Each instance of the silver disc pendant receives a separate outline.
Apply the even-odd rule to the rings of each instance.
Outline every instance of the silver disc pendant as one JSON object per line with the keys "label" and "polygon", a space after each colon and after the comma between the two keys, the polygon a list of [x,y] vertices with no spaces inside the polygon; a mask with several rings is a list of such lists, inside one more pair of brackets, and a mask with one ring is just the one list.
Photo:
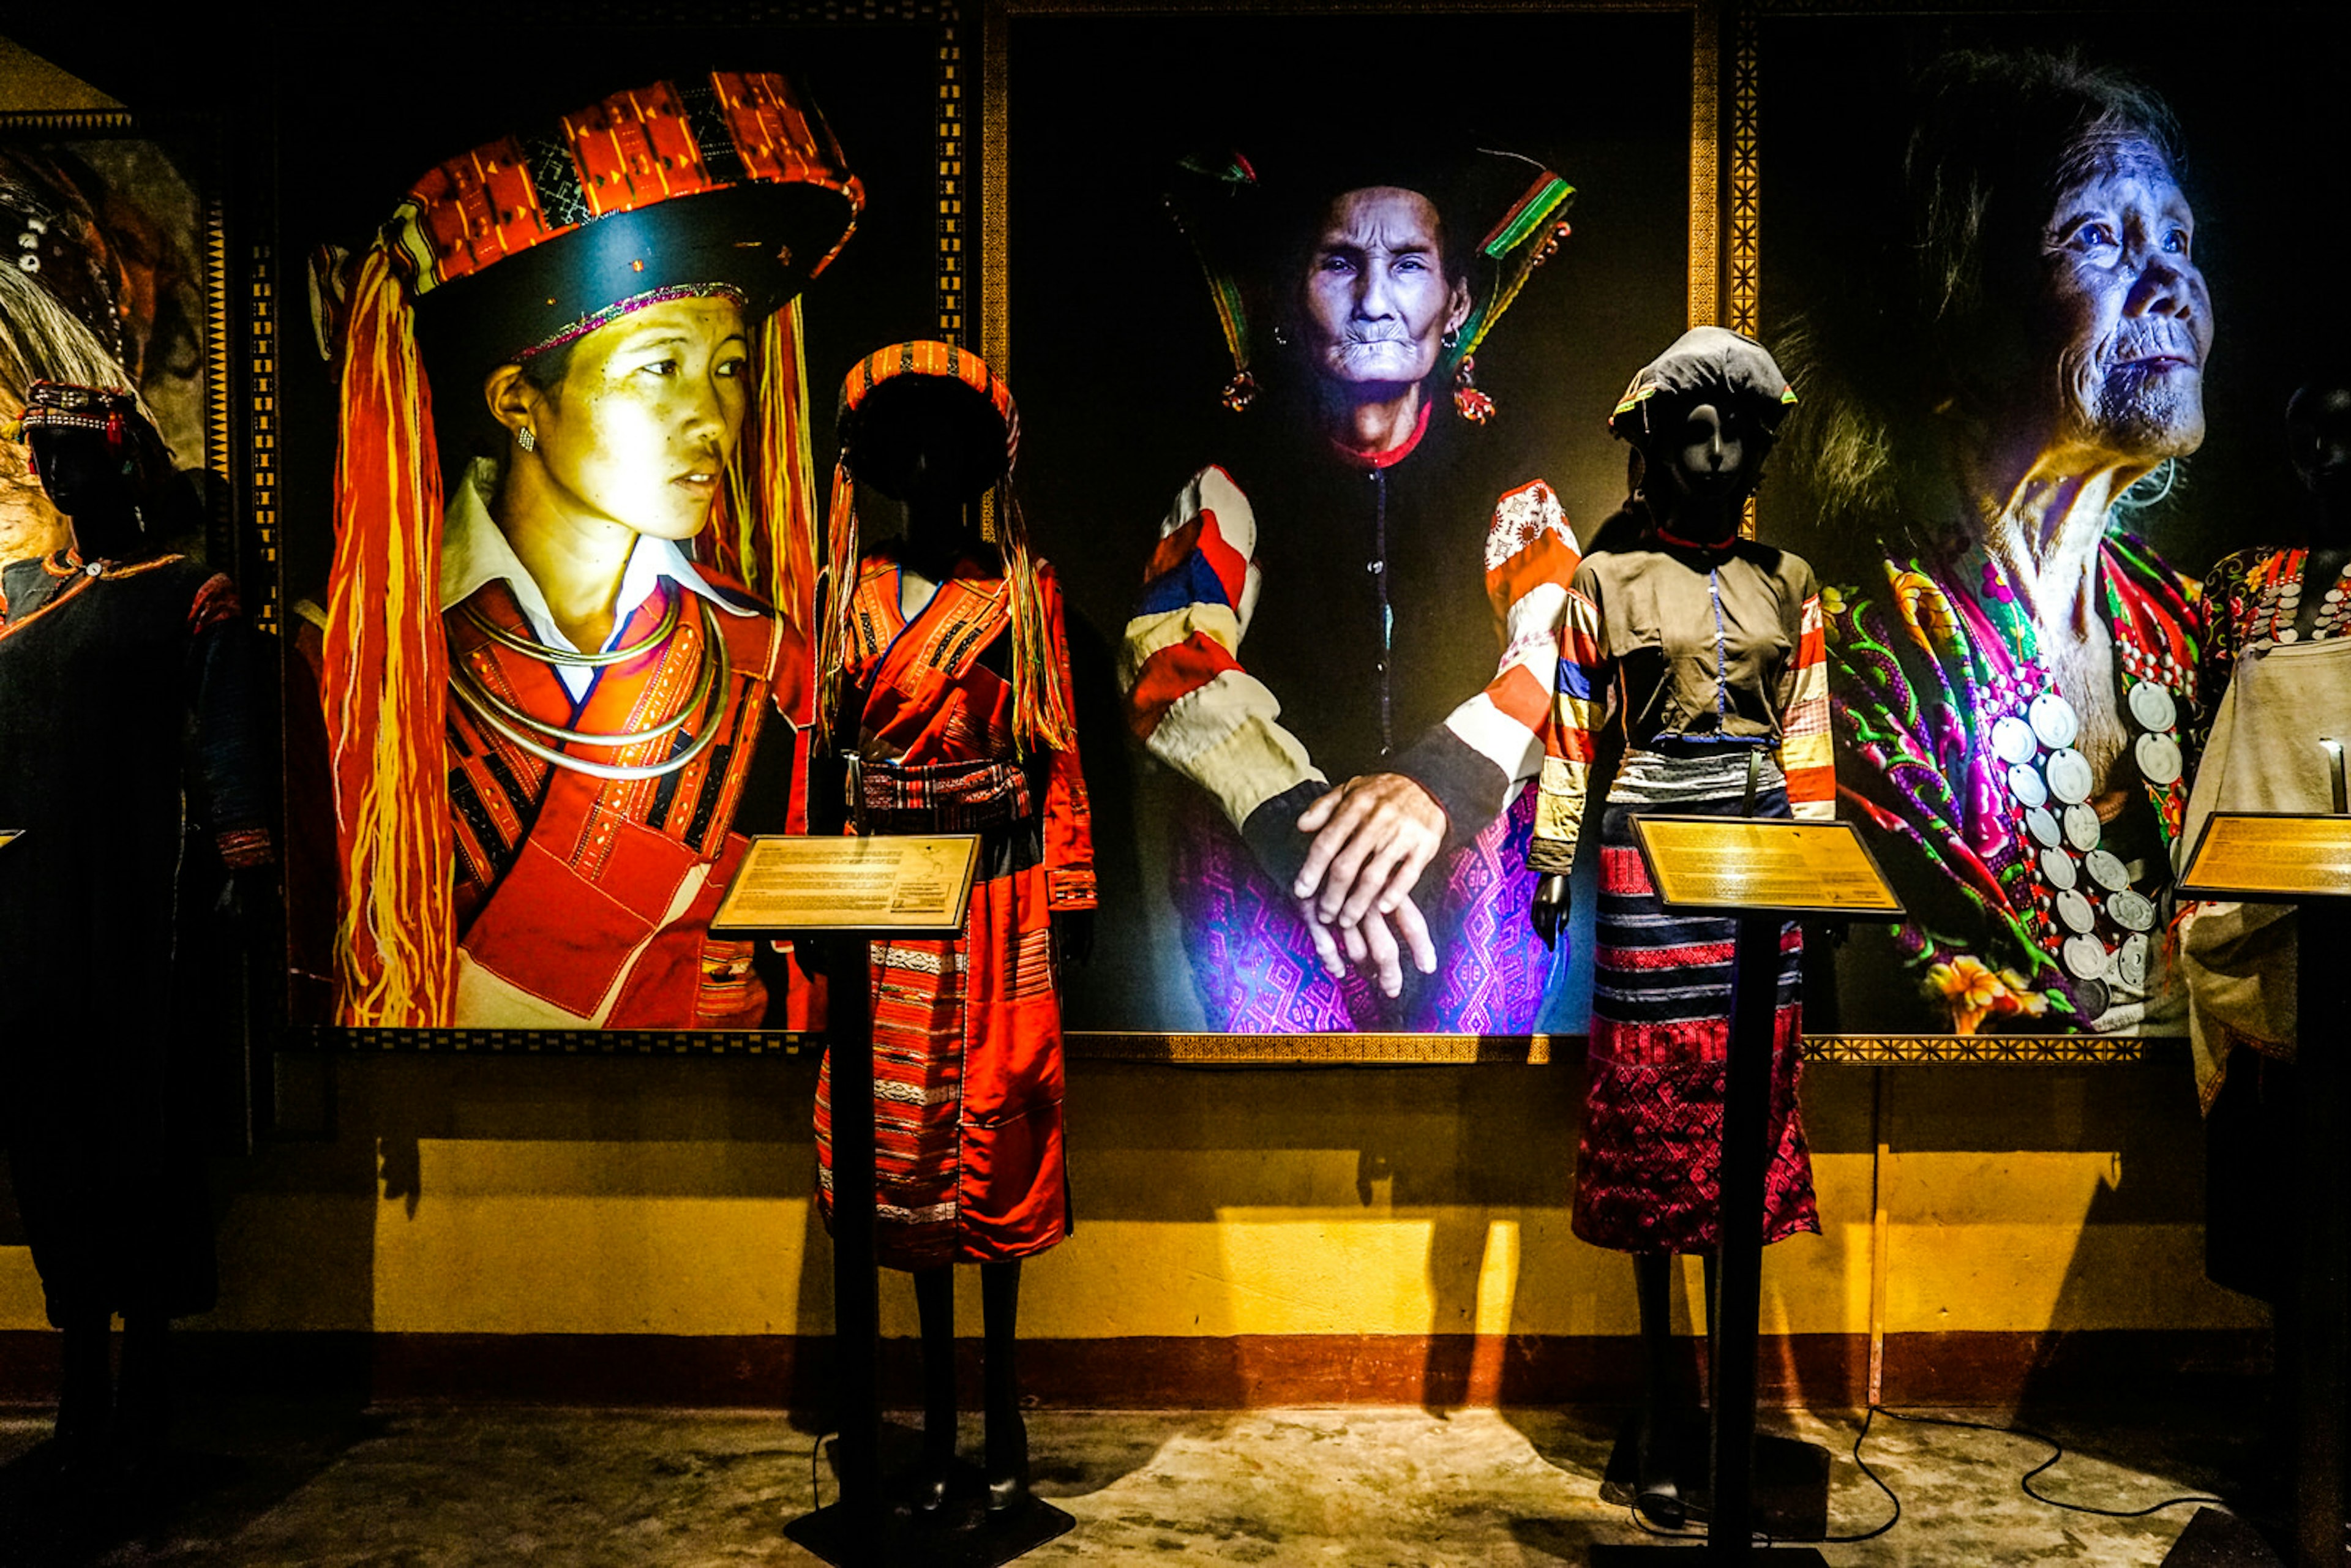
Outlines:
{"label": "silver disc pendant", "polygon": [[2038,748],[2033,729],[2025,720],[2011,715],[2001,719],[1993,727],[1991,743],[1991,750],[2003,763],[2019,764],[2031,761]]}
{"label": "silver disc pendant", "polygon": [[2147,977],[2149,941],[2145,935],[2134,935],[2125,942],[2116,958],[2116,974],[2123,985],[2134,990],[2144,989]]}
{"label": "silver disc pendant", "polygon": [[2079,981],[2074,989],[2079,1001],[2085,1021],[2094,1021],[2107,1010],[2110,994],[2107,985],[2100,978]]}
{"label": "silver disc pendant", "polygon": [[2020,763],[2010,767],[2005,774],[2008,787],[2016,800],[2028,808],[2043,806],[2048,799],[2048,790],[2038,772],[2029,765]]}
{"label": "silver disc pendant", "polygon": [[2066,699],[2054,694],[2045,694],[2032,701],[2028,711],[2032,731],[2044,747],[2053,750],[2068,747],[2080,732],[2079,716]]}
{"label": "silver disc pendant", "polygon": [[2157,909],[2152,901],[2134,891],[2126,890],[2114,894],[2107,901],[2107,911],[2118,925],[2135,932],[2150,931],[2156,923]]}
{"label": "silver disc pendant", "polygon": [[2098,979],[2105,973],[2113,960],[2112,954],[2093,936],[2075,936],[2067,938],[2062,945],[2061,954],[2065,968],[2079,980]]}
{"label": "silver disc pendant", "polygon": [[2052,848],[2043,852],[2039,858],[2039,864],[2043,877],[2051,885],[2061,890],[2072,890],[2078,883],[2078,870],[2072,858],[2062,849]]}
{"label": "silver disc pendant", "polygon": [[2085,852],[2097,847],[2101,837],[2101,824],[2095,810],[2085,804],[2075,804],[2065,807],[2063,821],[2066,841],[2075,848]]}
{"label": "silver disc pendant", "polygon": [[2093,771],[2086,758],[2078,751],[2066,748],[2055,751],[2048,760],[2046,768],[2049,791],[2058,800],[2068,804],[2085,803],[2089,797],[2094,780]]}
{"label": "silver disc pendant", "polygon": [[2060,893],[2055,899],[2055,910],[2061,921],[2072,931],[2078,934],[2088,934],[2095,925],[2095,912],[2087,898],[2079,891],[2068,890]]}
{"label": "silver disc pendant", "polygon": [[2028,831],[2034,839],[2048,848],[2054,849],[2063,842],[2063,833],[2057,820],[2044,808],[2036,806],[2027,810],[2024,820]]}
{"label": "silver disc pendant", "polygon": [[2134,718],[2147,730],[2159,732],[2172,728],[2177,717],[2176,703],[2168,689],[2156,682],[2143,681],[2131,687],[2127,701]]}
{"label": "silver disc pendant", "polygon": [[2166,786],[2178,780],[2182,775],[2182,755],[2179,745],[2168,735],[2149,734],[2139,737],[2134,747],[2136,758],[2144,776],[2154,785]]}
{"label": "silver disc pendant", "polygon": [[2101,849],[2089,852],[2085,858],[2085,868],[2093,880],[2110,893],[2127,890],[2130,879],[2123,862],[2110,852]]}

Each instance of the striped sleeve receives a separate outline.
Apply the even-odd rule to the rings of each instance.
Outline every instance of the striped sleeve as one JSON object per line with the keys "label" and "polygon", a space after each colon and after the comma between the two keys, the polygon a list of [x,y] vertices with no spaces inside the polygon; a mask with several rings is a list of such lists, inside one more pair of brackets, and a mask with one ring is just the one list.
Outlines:
{"label": "striped sleeve", "polygon": [[1550,713],[1559,619],[1580,559],[1563,508],[1549,485],[1537,479],[1501,496],[1492,513],[1485,548],[1485,584],[1503,647],[1496,675],[1399,759],[1397,769],[1427,788],[1447,813],[1449,843],[1465,843],[1506,810],[1518,790],[1540,773]]}
{"label": "striped sleeve", "polygon": [[1803,600],[1792,693],[1783,719],[1779,750],[1792,815],[1802,820],[1828,821],[1836,813],[1823,606],[1817,591]]}
{"label": "striped sleeve", "polygon": [[1599,734],[1604,719],[1604,695],[1609,676],[1603,648],[1601,611],[1592,594],[1597,587],[1588,577],[1570,590],[1555,647],[1555,683],[1541,761],[1535,822],[1527,859],[1530,868],[1550,875],[1570,873],[1580,836]]}
{"label": "striped sleeve", "polygon": [[1205,468],[1187,484],[1163,524],[1139,603],[1123,633],[1118,668],[1129,724],[1151,755],[1207,790],[1238,829],[1263,804],[1307,784],[1327,783],[1300,741],[1279,723],[1280,704],[1268,688],[1243,668],[1238,654],[1259,590],[1255,522],[1249,501],[1223,468]]}

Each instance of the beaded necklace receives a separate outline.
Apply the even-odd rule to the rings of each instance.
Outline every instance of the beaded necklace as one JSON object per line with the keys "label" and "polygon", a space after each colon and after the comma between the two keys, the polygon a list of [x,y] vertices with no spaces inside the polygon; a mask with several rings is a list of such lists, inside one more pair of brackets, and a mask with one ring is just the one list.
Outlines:
{"label": "beaded necklace", "polygon": [[[2274,556],[2258,589],[2250,618],[2241,618],[2248,643],[2262,639],[2283,643],[2294,643],[2301,639],[2295,622],[2303,595],[2308,550],[2295,548]],[[2351,614],[2351,565],[2347,563],[2345,572],[2324,594],[2310,636],[2314,642],[2335,636]]]}
{"label": "beaded necklace", "polygon": [[[1978,647],[1988,706],[1975,719],[2002,772],[2011,831],[2034,881],[2031,920],[2043,952],[2054,953],[2069,976],[2085,1021],[2106,1010],[2114,985],[2137,992],[2147,984],[2168,878],[2159,873],[2142,877],[2145,891],[2134,886],[2126,863],[2103,845],[2104,825],[2090,800],[2095,779],[2090,762],[2074,746],[2081,716],[2060,693],[2042,653],[2036,631],[1996,566],[1984,561],[1982,594],[1974,602],[1997,635],[1997,647]],[[2137,732],[2131,749],[2168,841],[2176,836],[2184,805],[2184,759],[2178,737],[2182,702],[2194,700],[2193,653],[2174,616],[2167,616],[2144,586],[2126,580],[2118,559],[2102,562],[2101,590],[2126,710]],[[2007,654],[2006,669],[1985,668],[1999,652]]]}

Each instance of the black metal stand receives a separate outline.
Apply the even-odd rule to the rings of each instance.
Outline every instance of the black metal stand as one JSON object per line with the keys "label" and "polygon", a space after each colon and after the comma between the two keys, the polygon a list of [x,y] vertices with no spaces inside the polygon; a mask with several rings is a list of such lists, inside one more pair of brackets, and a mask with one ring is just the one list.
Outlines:
{"label": "black metal stand", "polygon": [[838,1568],[876,1568],[889,1560],[885,1537],[888,1519],[880,1479],[879,1314],[875,1237],[876,1187],[868,941],[862,936],[827,937],[829,1080],[831,1140],[835,1402],[841,1424],[834,1457],[841,1489],[839,1500],[788,1524],[786,1534]]}
{"label": "black metal stand", "polygon": [[884,1492],[881,1458],[879,1289],[876,1256],[875,1133],[868,939],[862,936],[828,937],[829,1042],[835,1322],[835,1399],[841,1425],[834,1449],[840,1500],[786,1524],[785,1535],[836,1568],[1000,1568],[1074,1527],[1073,1517],[1033,1496],[1007,1510],[989,1511],[974,1474],[934,1517],[893,1503]]}
{"label": "black metal stand", "polygon": [[2301,1216],[2299,1362],[2294,1381],[2297,1398],[2296,1563],[2299,1568],[2341,1568],[2346,1560],[2345,1426],[2346,1312],[2351,1312],[2351,1219],[2345,1207],[2351,1196],[2351,1167],[2342,1141],[2346,1123],[2346,1090],[2351,1083],[2340,1052],[2341,997],[2324,979],[2351,935],[2351,911],[2344,899],[2304,900],[2298,910],[2297,1078],[2299,1082],[2297,1155]]}
{"label": "black metal stand", "polygon": [[[1779,913],[1748,913],[1738,917],[1719,1173],[1721,1213],[1717,1300],[1710,1304],[1713,1358],[1710,1513],[1704,1552],[1709,1563],[1754,1563],[1783,1568],[1826,1568],[1825,1559],[1813,1547],[1757,1547],[1753,1544],[1755,1431],[1762,1220],[1781,929],[1785,920]],[[1639,1568],[1656,1552],[1692,1549],[1674,1546],[1614,1545],[1593,1548],[1593,1568]]]}

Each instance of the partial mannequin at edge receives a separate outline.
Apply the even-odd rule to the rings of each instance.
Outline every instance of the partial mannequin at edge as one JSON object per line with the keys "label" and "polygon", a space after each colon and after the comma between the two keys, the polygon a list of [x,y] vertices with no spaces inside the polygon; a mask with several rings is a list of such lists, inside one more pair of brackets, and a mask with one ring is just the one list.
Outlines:
{"label": "partial mannequin at edge", "polygon": [[[1632,836],[1635,811],[1830,819],[1834,801],[1821,604],[1813,570],[1797,556],[1739,536],[1742,514],[1792,391],[1760,343],[1716,327],[1695,328],[1634,379],[1609,427],[1635,448],[1633,495],[1576,571],[1565,609],[1554,712],[1529,862],[1541,873],[1531,916],[1546,941],[1565,927],[1569,873],[1583,824],[1597,738],[1606,725],[1621,726],[1626,745],[1602,815],[1597,948],[1584,1113],[1572,1228],[1587,1243],[1633,1253],[1647,1363],[1647,1403],[1639,1444],[1638,1507],[1659,1523],[1679,1524],[1688,1478],[1673,1473],[1679,1406],[1668,1304],[1670,1256],[1698,1252],[1712,1265],[1719,1239],[1718,1179],[1736,922],[1667,912],[1651,884]],[[1820,1228],[1798,1104],[1801,932],[1790,922],[1781,940],[1763,1228],[1766,1243]]]}
{"label": "partial mannequin at edge", "polygon": [[417,180],[372,248],[319,279],[343,307],[336,551],[318,653],[335,814],[338,905],[331,956],[338,1022],[366,1027],[726,1029],[759,1026],[768,1007],[750,942],[712,939],[707,923],[754,830],[792,825],[793,726],[808,717],[806,599],[813,576],[813,479],[800,457],[796,297],[847,242],[863,197],[822,119],[781,76],[716,71],[617,93],[551,124],[548,137],[507,138],[443,162]]}
{"label": "partial mannequin at edge", "polygon": [[[2184,857],[2213,811],[2331,811],[2331,769],[2319,738],[2351,736],[2351,382],[2338,376],[2306,384],[2288,402],[2285,434],[2289,455],[2311,499],[2303,546],[2264,544],[2223,558],[2203,580],[2207,622],[2198,674],[2210,726],[2197,739],[2199,760],[2179,845]],[[2208,1115],[2206,1271],[2214,1281],[2293,1309],[2288,1269],[2300,1223],[2280,1195],[2294,1189],[2297,915],[2293,905],[2207,901],[2184,907],[2179,937],[2199,1102]]]}
{"label": "partial mannequin at edge", "polygon": [[[204,959],[222,956],[249,877],[270,878],[272,810],[250,634],[229,578],[162,546],[202,517],[127,370],[119,265],[63,174],[34,159],[0,154],[0,242],[17,263],[0,270],[0,829],[15,836],[0,847],[0,946],[16,982],[0,1045],[0,1129],[17,1208],[63,1360],[53,1455],[68,1482],[93,1482],[117,1463],[140,1470],[160,1458],[170,1420],[167,1323],[215,1304],[217,1277],[190,1046],[218,1021]],[[125,1326],[120,1385],[110,1366],[112,1317]]]}
{"label": "partial mannequin at edge", "polygon": [[[1060,1244],[1071,1229],[1062,1150],[1060,967],[1086,954],[1095,898],[1090,811],[1077,750],[1061,590],[1050,565],[1031,558],[1008,480],[1019,427],[1010,392],[976,355],[944,342],[911,342],[876,350],[851,371],[841,398],[841,459],[831,512],[828,584],[853,584],[828,603],[819,649],[822,753],[854,755],[848,777],[855,830],[873,833],[978,832],[981,858],[962,936],[950,939],[885,938],[871,944],[879,1262],[914,1273],[924,1342],[925,1418],[917,1506],[935,1512],[949,1500],[956,1425],[952,1264],[980,1264],[985,1317],[986,1479],[990,1511],[1012,1509],[1028,1495],[1028,1458],[1015,1357],[1020,1261]],[[904,504],[905,534],[861,552],[854,485]],[[816,1098],[820,1206],[831,1223],[833,1157],[830,1056]],[[819,831],[836,825],[829,768],[810,803]],[[980,497],[995,485],[995,538],[980,527]]]}

